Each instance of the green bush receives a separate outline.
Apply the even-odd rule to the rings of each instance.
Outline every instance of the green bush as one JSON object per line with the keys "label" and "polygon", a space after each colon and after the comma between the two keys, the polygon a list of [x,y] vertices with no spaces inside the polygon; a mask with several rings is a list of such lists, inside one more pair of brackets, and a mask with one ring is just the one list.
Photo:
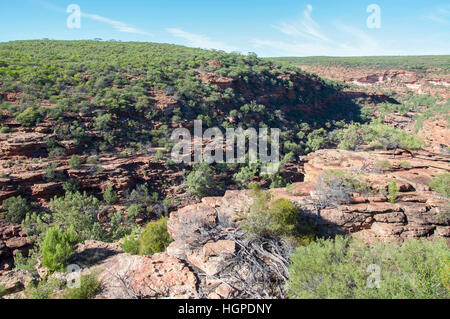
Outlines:
{"label": "green bush", "polygon": [[215,184],[214,175],[213,171],[207,163],[200,163],[195,165],[194,165],[193,169],[188,175],[185,182],[186,191],[191,195],[201,198],[205,196],[210,195],[215,188]]}
{"label": "green bush", "polygon": [[395,203],[397,199],[399,191],[399,188],[397,184],[396,180],[392,180],[392,181],[388,186],[388,201],[391,203]]}
{"label": "green bush", "polygon": [[46,267],[52,271],[64,271],[68,260],[72,255],[74,253],[76,244],[79,242],[79,238],[75,231],[72,225],[68,230],[64,232],[58,227],[53,227],[48,229],[43,242],[42,247],[42,265]]}
{"label": "green bush", "polygon": [[[450,256],[450,252],[445,241],[418,241],[412,240],[402,244],[398,243],[380,243],[372,247],[350,238],[337,237],[333,240],[320,239],[307,246],[298,248],[291,258],[292,263],[289,267],[290,279],[287,283],[288,295],[292,298],[305,298],[309,299],[336,298],[384,298],[388,299],[407,298],[449,298],[448,282],[449,270],[446,264]],[[371,288],[368,282],[373,283],[371,276],[376,272],[370,271],[373,264],[381,267],[381,277],[379,283],[379,288]]]}
{"label": "green bush", "polygon": [[125,237],[122,244],[122,248],[125,252],[136,255],[152,255],[156,253],[164,252],[165,250],[173,240],[170,236],[167,231],[167,217],[163,217],[158,220],[151,222],[146,226],[143,232],[139,236],[135,230],[129,235]]}
{"label": "green bush", "polygon": [[16,117],[16,120],[24,126],[26,126],[30,127],[34,125],[39,122],[42,118],[42,112],[39,110],[35,108],[31,107],[29,107]]}
{"label": "green bush", "polygon": [[53,225],[66,229],[73,225],[75,232],[80,235],[81,240],[103,240],[105,235],[105,231],[101,229],[100,225],[97,219],[97,215],[100,207],[100,201],[93,196],[89,196],[85,193],[82,194],[78,192],[76,193],[67,192],[64,197],[55,198],[50,201],[50,209],[52,212]]}
{"label": "green bush", "polygon": [[334,169],[328,169],[323,172],[320,177],[327,185],[331,187],[342,186],[349,190],[349,191],[358,193],[363,194],[368,194],[371,190],[370,186],[362,182],[358,177],[347,171]]}
{"label": "green bush", "polygon": [[64,281],[52,278],[47,280],[45,279],[41,281],[37,284],[31,284],[26,287],[24,293],[27,299],[36,299],[41,300],[46,299],[50,299],[54,297],[58,291],[64,288]]}
{"label": "green bush", "polygon": [[61,171],[57,170],[58,164],[57,162],[53,162],[49,164],[44,168],[45,172],[45,179],[48,181],[60,181],[65,179],[64,173]]}
{"label": "green bush", "polygon": [[255,187],[253,190],[253,202],[249,209],[247,216],[242,222],[241,227],[248,232],[248,235],[264,238],[288,238],[293,240],[298,244],[304,244],[309,242],[315,236],[313,228],[300,218],[298,209],[287,199],[279,199],[273,202],[271,197],[270,192],[261,190]]}
{"label": "green bush", "polygon": [[130,254],[135,255],[139,254],[139,242],[136,237],[136,233],[134,232],[131,233],[131,234],[125,237],[123,242],[122,247],[123,251]]}
{"label": "green bush", "polygon": [[5,286],[4,285],[0,285],[0,298],[8,294],[8,291],[7,291]]}
{"label": "green bush", "polygon": [[424,144],[423,140],[416,136],[390,126],[376,123],[362,125],[358,123],[354,123],[349,125],[344,129],[338,131],[336,137],[339,149],[355,150],[358,146],[367,145],[373,148],[392,149],[400,148],[411,149],[420,149]]}
{"label": "green bush", "polygon": [[106,203],[110,205],[113,205],[117,203],[118,202],[118,198],[117,193],[113,190],[113,186],[112,185],[108,185],[103,195],[103,197]]}
{"label": "green bush", "polygon": [[13,223],[21,223],[24,219],[31,208],[27,202],[28,201],[20,196],[16,197],[12,197],[4,200],[2,204],[2,209],[4,212],[2,215],[2,219],[8,222]]}
{"label": "green bush", "polygon": [[244,188],[248,187],[253,178],[258,175],[259,165],[258,163],[249,163],[249,165],[247,166],[242,167],[239,172],[233,175],[233,179],[240,187]]}
{"label": "green bush", "polygon": [[162,217],[157,221],[151,222],[147,225],[143,234],[139,237],[138,242],[139,246],[138,253],[141,255],[151,255],[157,253],[164,252],[167,247],[172,241],[172,239],[167,231],[167,217]]}
{"label": "green bush", "polygon": [[17,253],[14,257],[14,263],[15,269],[19,269],[26,270],[30,272],[35,273],[37,272],[36,265],[37,265],[40,253],[39,246],[35,245],[31,251],[29,253],[27,257],[23,256],[22,252]]}
{"label": "green bush", "polygon": [[435,191],[445,197],[450,197],[450,173],[444,173],[442,174],[434,177],[430,183],[430,186],[433,191]]}
{"label": "green bush", "polygon": [[75,155],[72,155],[71,159],[69,161],[69,165],[70,169],[75,170],[80,169],[82,165],[83,161],[82,160],[79,156]]}
{"label": "green bush", "polygon": [[162,150],[158,150],[155,155],[157,161],[159,161],[163,159],[164,157],[164,152]]}
{"label": "green bush", "polygon": [[100,288],[101,284],[96,275],[94,274],[90,274],[86,275],[82,275],[80,279],[80,287],[74,288],[67,288],[66,293],[62,294],[64,299],[75,299],[80,300],[93,298]]}
{"label": "green bush", "polygon": [[306,145],[307,146],[309,151],[316,151],[322,148],[329,142],[328,138],[328,134],[326,130],[323,128],[319,128],[321,129],[315,130],[309,134],[308,133]]}

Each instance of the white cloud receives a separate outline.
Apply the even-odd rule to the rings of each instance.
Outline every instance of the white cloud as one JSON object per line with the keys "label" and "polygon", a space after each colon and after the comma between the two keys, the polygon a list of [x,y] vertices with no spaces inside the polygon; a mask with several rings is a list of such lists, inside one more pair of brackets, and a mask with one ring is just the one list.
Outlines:
{"label": "white cloud", "polygon": [[295,37],[301,37],[309,39],[316,39],[326,41],[329,39],[320,31],[320,27],[313,19],[311,15],[313,10],[312,5],[307,5],[307,7],[304,11],[302,17],[299,21],[289,22],[283,22],[278,26],[272,26],[276,29],[287,35]]}
{"label": "white cloud", "polygon": [[82,17],[85,17],[90,19],[108,24],[114,27],[117,31],[127,33],[131,33],[150,36],[151,34],[120,21],[113,20],[99,15],[93,14],[83,13],[82,11]]}
{"label": "white cloud", "polygon": [[303,18],[294,23],[283,23],[279,26],[274,26],[277,30],[290,37],[290,41],[276,40],[277,41],[269,40],[253,39],[251,42],[255,47],[271,49],[275,55],[292,56],[353,56],[376,55],[394,55],[399,53],[392,50],[385,50],[376,40],[361,29],[339,22],[335,22],[331,24],[334,31],[332,38],[323,33],[320,29],[319,25],[312,19],[311,15],[313,8],[309,4],[303,12]]}
{"label": "white cloud", "polygon": [[[151,34],[142,30],[129,25],[124,22],[118,21],[111,19],[96,14],[92,14],[84,13],[81,9],[81,16],[89,19],[105,23],[113,26],[116,30],[120,32],[137,34],[141,35],[152,36]],[[60,12],[66,14],[68,13],[65,10],[46,1],[42,0],[31,0],[41,6],[47,9]]]}
{"label": "white cloud", "polygon": [[441,24],[449,24],[450,16],[450,6],[444,6],[446,7],[441,7],[436,9],[432,12],[429,14],[424,16],[425,19]]}
{"label": "white cloud", "polygon": [[174,28],[169,28],[165,30],[174,36],[181,38],[185,40],[189,46],[207,49],[213,49],[226,51],[230,52],[232,51],[236,51],[237,49],[219,41],[215,41],[206,36],[198,34],[190,33],[180,29]]}

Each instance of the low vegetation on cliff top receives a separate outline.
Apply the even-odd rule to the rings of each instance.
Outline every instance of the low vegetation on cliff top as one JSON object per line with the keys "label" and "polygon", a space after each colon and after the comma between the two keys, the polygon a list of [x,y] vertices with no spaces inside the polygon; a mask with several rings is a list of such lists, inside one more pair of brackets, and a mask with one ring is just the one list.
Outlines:
{"label": "low vegetation on cliff top", "polygon": [[292,263],[289,267],[290,279],[287,284],[290,297],[295,298],[345,298],[368,299],[379,298],[384,299],[449,298],[450,288],[450,270],[448,266],[450,259],[450,252],[445,241],[434,242],[413,240],[402,244],[396,243],[380,243],[371,247],[350,238],[338,237],[334,240],[318,240],[305,247],[299,247],[292,257]]}

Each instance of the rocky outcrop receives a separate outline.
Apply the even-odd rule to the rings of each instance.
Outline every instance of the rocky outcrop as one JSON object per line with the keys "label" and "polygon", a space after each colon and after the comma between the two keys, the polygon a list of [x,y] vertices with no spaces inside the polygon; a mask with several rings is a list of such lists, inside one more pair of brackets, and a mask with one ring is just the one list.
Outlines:
{"label": "rocky outcrop", "polygon": [[311,66],[301,66],[301,68],[325,78],[342,81],[370,89],[372,88],[381,89],[389,88],[401,93],[407,93],[411,91],[421,94],[439,95],[445,98],[450,98],[450,91],[448,88],[450,81],[450,74],[442,72],[438,73],[431,69],[420,73],[397,69],[391,69],[385,70],[365,68],[353,68],[341,66],[333,66],[313,65]]}
{"label": "rocky outcrop", "polygon": [[0,153],[2,153],[4,157],[22,156],[37,157],[40,155],[46,154],[47,145],[44,140],[45,134],[32,132],[31,133],[25,132],[18,132],[16,133],[8,134],[7,138],[1,136]]}
{"label": "rocky outcrop", "polygon": [[[414,158],[407,154],[398,153],[394,156],[391,152],[380,151],[358,152],[339,150],[321,150],[302,158],[306,162],[304,166],[305,182],[292,184],[289,189],[271,189],[274,198],[288,198],[300,208],[301,214],[315,226],[318,234],[327,237],[339,234],[346,234],[364,239],[368,243],[376,240],[387,241],[401,241],[413,238],[447,238],[450,230],[450,216],[448,200],[431,191],[429,185],[432,177],[450,170],[449,157],[430,153],[425,151],[416,152]],[[202,203],[183,208],[172,214],[168,222],[168,229],[171,235],[177,241],[170,246],[176,256],[184,256],[205,271],[215,268],[215,261],[208,262],[201,250],[192,252],[188,249],[183,250],[184,244],[196,241],[202,234],[201,229],[211,229],[224,222],[230,225],[244,217],[252,200],[250,191],[229,191],[222,197],[203,198]],[[317,208],[315,199],[318,176],[327,170],[344,170],[356,176],[365,184],[371,187],[372,191],[367,194],[354,194],[350,203],[322,209]],[[395,179],[401,191],[395,203],[388,202],[386,196],[387,186]]]}
{"label": "rocky outcrop", "polygon": [[[382,151],[376,152],[355,152],[339,150],[322,150],[306,156],[305,173],[305,180],[313,182],[326,170],[342,169],[357,175],[362,182],[368,185],[380,194],[354,197],[351,204],[323,209],[318,216],[314,216],[317,224],[317,229],[321,235],[332,236],[337,233],[348,234],[361,238],[368,242],[376,240],[389,241],[401,241],[412,238],[447,238],[450,224],[449,201],[430,191],[429,184],[432,177],[450,170],[449,156],[438,155],[423,151],[416,152],[414,157],[399,153],[394,156],[392,153]],[[392,180],[396,180],[400,191],[396,203],[389,203],[382,193],[386,193],[387,187]],[[312,206],[308,199],[299,202],[305,207]]]}
{"label": "rocky outcrop", "polygon": [[38,282],[37,276],[25,270],[14,270],[4,273],[0,278],[0,287],[4,288],[6,293],[13,294],[21,291],[31,284]]}
{"label": "rocky outcrop", "polygon": [[[450,224],[449,201],[430,190],[428,184],[432,176],[450,170],[447,157],[423,151],[410,155],[380,151],[355,152],[338,150],[322,150],[304,157],[305,182],[296,183],[287,188],[270,190],[273,199],[288,198],[299,208],[300,215],[313,226],[319,236],[328,237],[343,234],[358,238],[370,244],[380,241],[404,241],[412,239],[429,239],[450,238]],[[77,251],[70,261],[82,267],[84,273],[95,271],[101,280],[101,289],[95,298],[264,298],[279,297],[278,292],[267,290],[262,281],[254,280],[258,273],[244,257],[247,251],[256,247],[244,240],[245,234],[239,226],[246,216],[253,200],[251,190],[238,191],[227,191],[224,196],[203,198],[201,203],[190,205],[171,213],[167,225],[169,233],[174,240],[164,252],[150,256],[134,256],[123,252],[119,245],[88,241],[78,247]],[[316,182],[321,173],[331,169],[343,169],[353,174],[372,187],[373,192],[362,194],[354,193],[349,202],[327,207],[318,207],[316,199],[321,184]],[[400,192],[395,203],[389,203],[383,191],[394,178],[398,181]],[[3,235],[4,248],[21,250],[27,243],[26,238],[7,238]],[[8,226],[2,233],[15,235],[21,229]],[[263,250],[260,258],[270,260],[270,254]],[[270,279],[285,282],[283,276]],[[41,269],[41,277],[47,273]],[[9,271],[6,276],[15,276]]]}
{"label": "rocky outcrop", "polygon": [[450,152],[450,128],[448,120],[450,113],[446,113],[448,114],[443,114],[437,118],[432,118],[424,121],[422,129],[418,132],[419,136],[423,137],[426,143],[432,151],[439,153],[446,152],[448,155]]}
{"label": "rocky outcrop", "polygon": [[196,285],[197,285],[197,280],[193,272],[181,261],[164,253],[154,255],[150,257],[140,256],[134,256],[122,253],[106,260],[98,267],[102,269],[99,278],[102,282],[102,291],[95,297],[98,299],[127,299],[139,297],[140,298],[194,298],[198,297]]}
{"label": "rocky outcrop", "polygon": [[[99,164],[85,164],[78,169],[70,169],[68,165],[70,157],[58,159],[56,171],[66,179],[72,179],[78,182],[80,190],[100,194],[105,190],[108,185],[113,185],[120,198],[124,196],[140,183],[147,182],[151,185],[161,185],[165,182],[182,180],[182,167],[176,166],[167,167],[152,154],[130,156],[126,158],[114,157],[99,158]],[[55,161],[48,160],[32,161],[25,169],[20,165],[9,166],[16,162],[6,160],[0,160],[0,172],[3,176],[0,180],[0,203],[7,198],[20,195],[39,201],[47,202],[55,196],[60,196],[64,194],[62,181],[50,181],[46,176],[46,167]],[[17,159],[18,163],[24,159]]]}
{"label": "rocky outcrop", "polygon": [[4,223],[0,220],[0,276],[7,271],[11,270],[14,266],[14,262],[13,257],[20,253],[25,256],[28,256],[29,251],[32,247],[31,243],[30,243],[22,229],[20,225],[11,225]]}

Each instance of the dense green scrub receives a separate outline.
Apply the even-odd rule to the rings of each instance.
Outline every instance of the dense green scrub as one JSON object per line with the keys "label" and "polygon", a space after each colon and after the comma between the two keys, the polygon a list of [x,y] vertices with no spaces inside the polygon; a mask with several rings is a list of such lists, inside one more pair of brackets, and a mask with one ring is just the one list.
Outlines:
{"label": "dense green scrub", "polygon": [[291,277],[287,285],[290,297],[295,298],[389,298],[448,298],[450,286],[449,275],[450,251],[445,241],[432,242],[412,240],[402,244],[398,243],[381,243],[371,247],[350,238],[338,237],[334,240],[321,239],[307,246],[300,246],[292,257],[292,263],[289,267]]}
{"label": "dense green scrub", "polygon": [[437,72],[448,72],[450,69],[450,56],[446,55],[447,56],[388,56],[380,57],[376,56],[370,57],[291,57],[269,58],[274,61],[291,63],[297,65],[311,65],[334,66],[341,66],[353,68],[368,68],[383,69],[398,68],[418,72],[424,72],[430,69],[436,68],[441,69]]}

